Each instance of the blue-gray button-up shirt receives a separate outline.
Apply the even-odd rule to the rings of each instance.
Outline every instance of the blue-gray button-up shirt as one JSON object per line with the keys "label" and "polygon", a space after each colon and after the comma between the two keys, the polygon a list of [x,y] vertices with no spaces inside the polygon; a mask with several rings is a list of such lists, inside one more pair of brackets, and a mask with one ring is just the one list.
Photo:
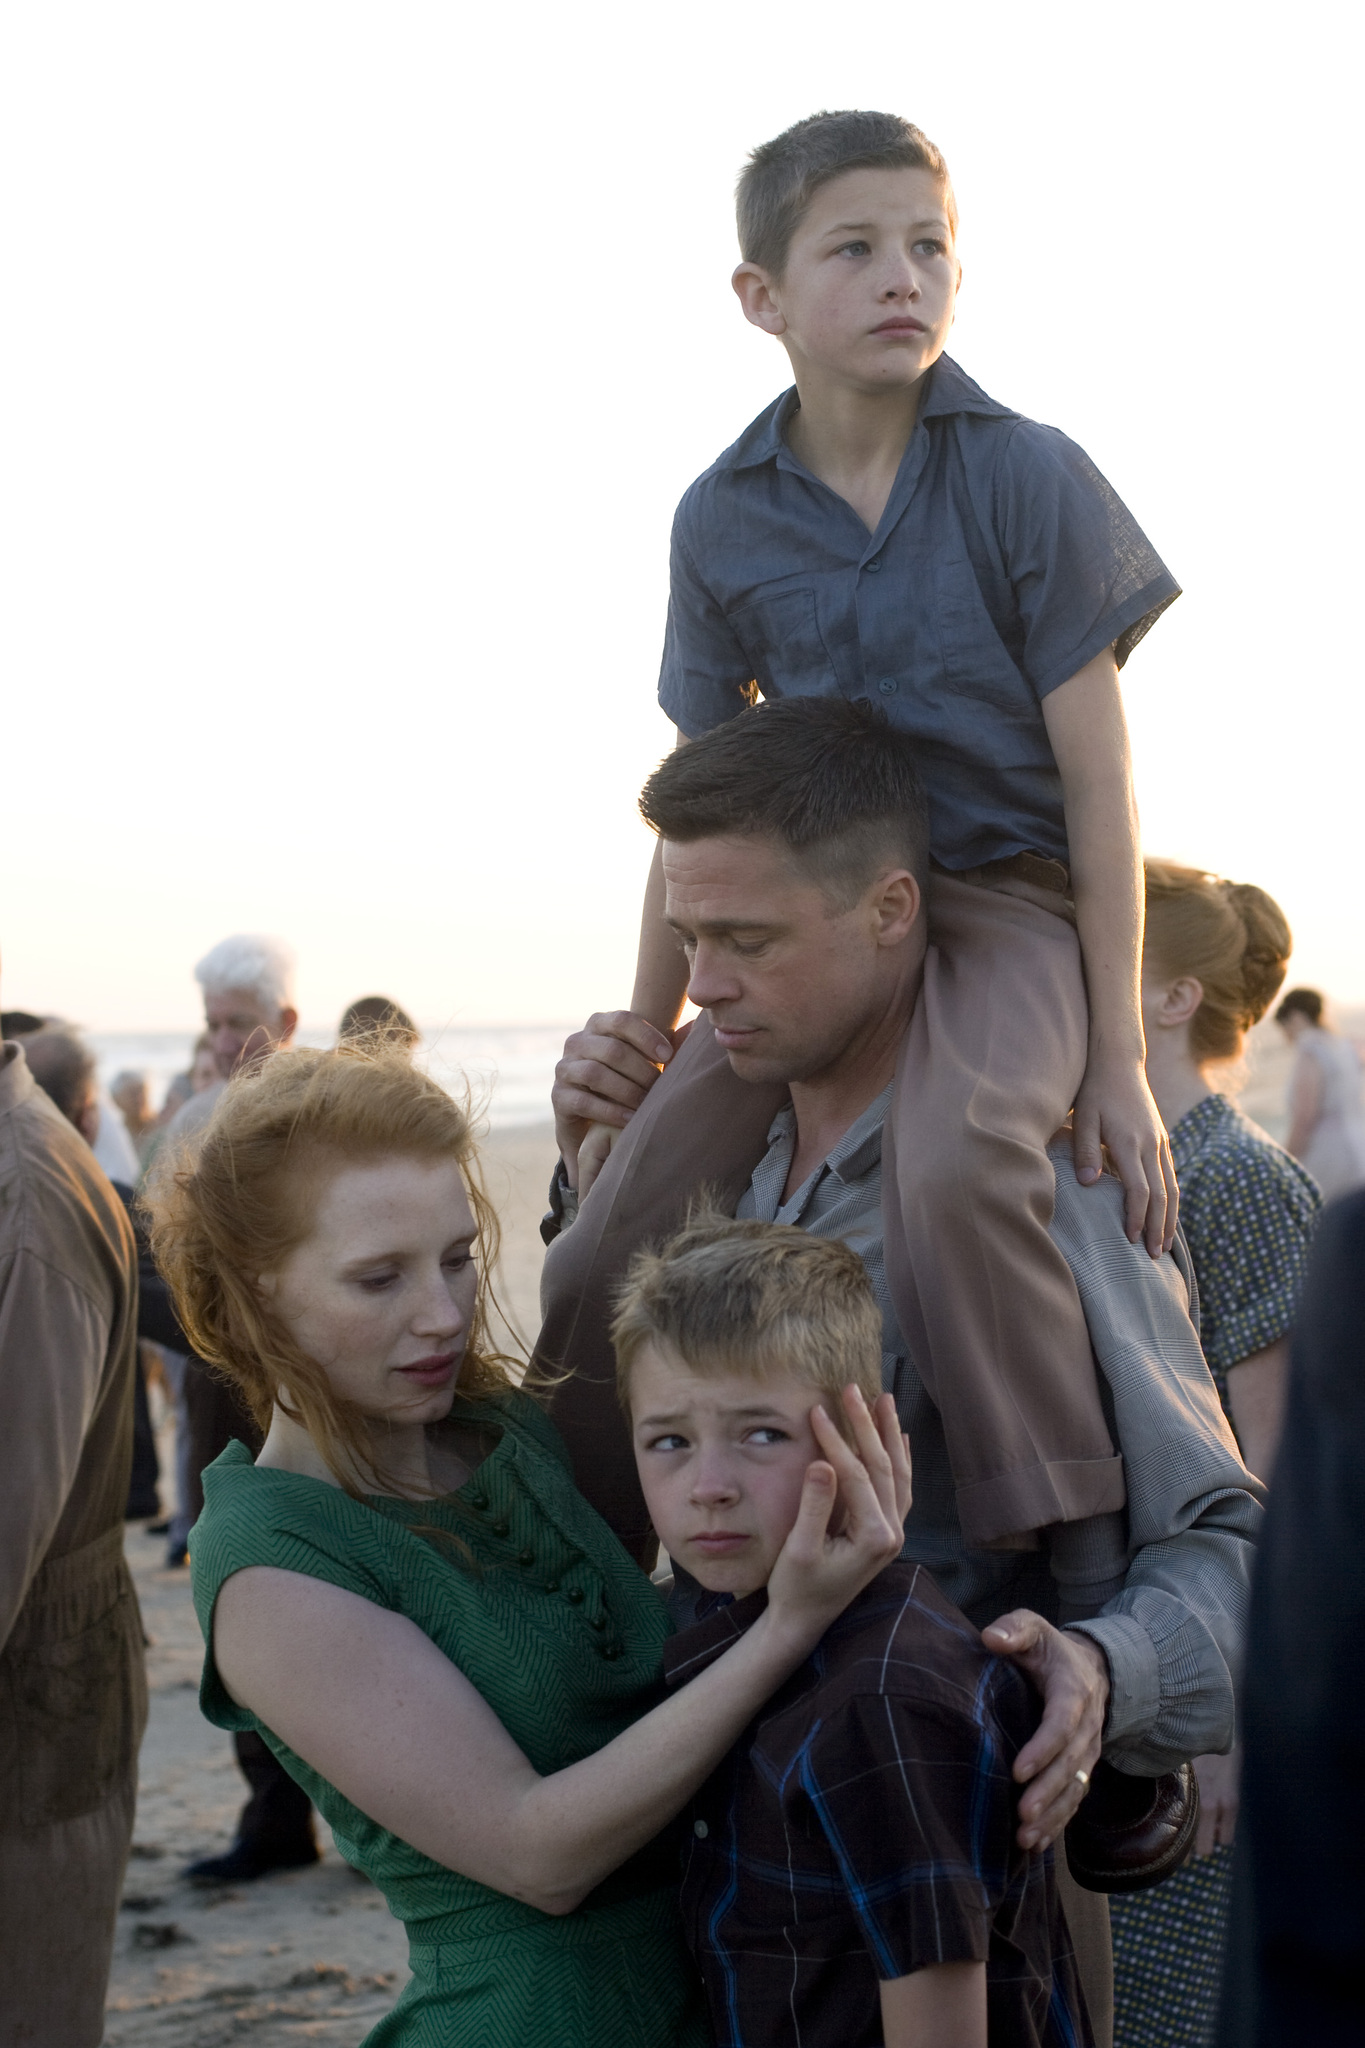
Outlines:
{"label": "blue-gray button-up shirt", "polygon": [[947,356],[932,369],[916,425],[876,532],[792,455],[784,432],[798,401],[794,388],[775,401],[682,497],[673,528],[670,599],[658,701],[689,739],[738,714],[757,688],[765,697],[822,694],[868,699],[920,742],[935,857],[957,870],[1025,851],[1068,859],[1060,779],[1042,716],[1042,700],[1111,643],[1120,664],[1180,589],[1106,479],[1073,441],[991,399]]}

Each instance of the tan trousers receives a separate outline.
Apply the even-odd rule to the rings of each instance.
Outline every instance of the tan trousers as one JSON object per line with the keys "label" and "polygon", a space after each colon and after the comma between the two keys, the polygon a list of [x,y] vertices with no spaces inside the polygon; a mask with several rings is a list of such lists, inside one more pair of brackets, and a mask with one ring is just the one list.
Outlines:
{"label": "tan trousers", "polygon": [[104,2037],[104,2015],[119,1901],[133,1828],[136,1799],[136,1770],[97,1810],[24,1835],[0,1834],[0,2048],[98,2048]]}
{"label": "tan trousers", "polygon": [[885,1241],[888,1283],[910,1353],[942,1415],[965,1540],[977,1546],[1120,1509],[1125,1499],[1122,1471],[1102,1414],[1089,1335],[1073,1275],[1049,1234],[1055,1195],[1054,1169],[1044,1150],[1071,1110],[1086,1066],[1089,1009],[1069,899],[1017,884],[981,886],[934,873],[929,884],[929,945],[920,995],[905,1040],[883,1146]]}
{"label": "tan trousers", "polygon": [[1109,1901],[1106,1895],[1086,1891],[1074,1882],[1067,1863],[1064,1844],[1059,1840],[1054,1850],[1058,1894],[1068,1925],[1083,1993],[1087,2006],[1096,2048],[1113,2048],[1114,2024],[1114,1980]]}

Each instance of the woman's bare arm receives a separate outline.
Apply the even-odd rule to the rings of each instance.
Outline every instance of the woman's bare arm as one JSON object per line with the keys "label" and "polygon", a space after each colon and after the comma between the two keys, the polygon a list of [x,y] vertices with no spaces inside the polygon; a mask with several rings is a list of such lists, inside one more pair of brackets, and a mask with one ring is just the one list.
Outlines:
{"label": "woman's bare arm", "polygon": [[[440,1864],[550,1913],[569,1913],[597,1883],[653,1837],[701,1784],[770,1693],[797,1667],[842,1608],[899,1550],[909,1485],[908,1452],[887,1396],[873,1418],[851,1405],[861,1461],[819,1410],[813,1422],[826,1460],[809,1467],[799,1517],[773,1573],[768,1611],[719,1662],[594,1755],[541,1778],[473,1685],[413,1623],[343,1589],[288,1571],[256,1567],[226,1581],[216,1603],[212,1636],[219,1672],[229,1692],[365,1814]],[[836,1479],[847,1520],[839,1538],[828,1536]]]}
{"label": "woman's bare arm", "polygon": [[1227,1370],[1228,1397],[1234,1426],[1246,1466],[1263,1482],[1270,1483],[1283,1422],[1289,1362],[1289,1341],[1286,1337],[1237,1362]]}
{"label": "woman's bare arm", "polygon": [[880,1983],[884,2048],[987,2048],[986,1964],[975,1962],[956,1962],[929,1966],[905,1977]]}

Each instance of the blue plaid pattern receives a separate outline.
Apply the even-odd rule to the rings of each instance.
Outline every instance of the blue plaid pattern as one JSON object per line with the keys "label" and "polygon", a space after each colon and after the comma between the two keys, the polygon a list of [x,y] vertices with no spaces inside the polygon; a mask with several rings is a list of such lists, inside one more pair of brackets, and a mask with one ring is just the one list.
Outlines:
{"label": "blue plaid pattern", "polygon": [[[1036,1723],[1037,1705],[1016,1670],[987,1655],[974,1628],[947,1603],[922,1565],[900,1563],[883,1572],[826,1635],[809,1661],[770,1702],[693,1804],[682,1888],[684,1927],[701,1969],[718,2048],[874,2048],[882,2039],[878,1984],[946,1961],[986,1962],[992,2048],[1085,2048],[1090,2039],[1049,1857],[1018,1849],[1013,1759]],[[763,1609],[762,1593],[715,1612],[665,1646],[668,1682],[679,1685],[719,1656]]]}

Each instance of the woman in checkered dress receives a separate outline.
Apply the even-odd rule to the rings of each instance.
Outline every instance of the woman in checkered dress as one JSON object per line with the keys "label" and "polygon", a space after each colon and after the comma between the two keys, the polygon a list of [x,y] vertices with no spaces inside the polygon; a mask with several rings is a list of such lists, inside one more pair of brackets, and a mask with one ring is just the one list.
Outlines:
{"label": "woman in checkered dress", "polygon": [[[1264,1015],[1283,979],[1292,941],[1284,915],[1266,893],[1167,862],[1148,861],[1143,1003],[1149,1082],[1170,1134],[1181,1194],[1181,1215],[1199,1286],[1203,1347],[1244,1458],[1259,1478],[1269,1478],[1279,1431],[1291,1328],[1321,1196],[1311,1176],[1214,1085],[1218,1069],[1241,1055],[1246,1031]],[[1181,1871],[1154,1890],[1111,1900],[1115,1969],[1115,2048],[1204,2048],[1213,2038],[1226,1925],[1238,1771],[1236,1754],[1197,1760],[1203,1806],[1195,1856]]]}

